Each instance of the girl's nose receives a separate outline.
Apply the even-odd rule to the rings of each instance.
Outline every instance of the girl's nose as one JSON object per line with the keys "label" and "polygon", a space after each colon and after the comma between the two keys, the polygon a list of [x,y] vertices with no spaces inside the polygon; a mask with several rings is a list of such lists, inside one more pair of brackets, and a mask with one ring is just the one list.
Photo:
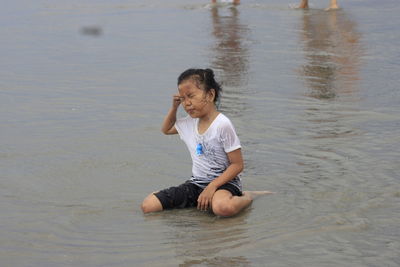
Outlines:
{"label": "girl's nose", "polygon": [[191,105],[191,101],[187,99],[183,99],[185,100],[182,100],[183,105],[186,106],[190,106]]}

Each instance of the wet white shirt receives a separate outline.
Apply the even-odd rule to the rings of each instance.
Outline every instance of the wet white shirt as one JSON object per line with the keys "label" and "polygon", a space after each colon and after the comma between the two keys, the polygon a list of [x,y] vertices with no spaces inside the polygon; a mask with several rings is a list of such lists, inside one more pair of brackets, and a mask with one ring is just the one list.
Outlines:
{"label": "wet white shirt", "polygon": [[[210,182],[221,175],[226,170],[230,163],[227,154],[241,147],[240,141],[237,135],[233,125],[229,119],[224,114],[220,113],[214,120],[207,130],[202,134],[198,134],[198,125],[199,119],[188,116],[177,120],[175,126],[179,134],[180,138],[184,141],[187,146],[191,156],[193,164],[192,169],[192,176],[191,181],[197,185],[204,188]],[[235,185],[241,191],[242,187],[239,175],[228,183]]]}

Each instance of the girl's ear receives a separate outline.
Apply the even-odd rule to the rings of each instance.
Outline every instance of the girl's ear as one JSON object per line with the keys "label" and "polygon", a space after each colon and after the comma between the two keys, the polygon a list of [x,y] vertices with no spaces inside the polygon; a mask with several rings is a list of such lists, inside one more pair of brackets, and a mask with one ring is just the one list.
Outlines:
{"label": "girl's ear", "polygon": [[208,96],[207,100],[210,102],[214,102],[215,96],[215,89],[210,89],[207,94],[207,98]]}

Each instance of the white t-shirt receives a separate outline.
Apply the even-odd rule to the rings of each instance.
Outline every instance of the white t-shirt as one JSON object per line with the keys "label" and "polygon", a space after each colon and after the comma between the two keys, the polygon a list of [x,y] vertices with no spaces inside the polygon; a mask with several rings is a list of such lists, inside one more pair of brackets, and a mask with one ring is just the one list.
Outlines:
{"label": "white t-shirt", "polygon": [[[221,112],[214,120],[205,133],[201,134],[198,133],[198,125],[199,119],[188,116],[177,120],[175,126],[181,138],[187,146],[191,156],[193,164],[192,169],[192,176],[191,181],[197,185],[204,188],[213,180],[221,175],[226,170],[230,163],[227,154],[241,147],[240,141],[230,120],[224,115]],[[242,190],[241,181],[239,175],[228,183],[235,185],[240,190]]]}

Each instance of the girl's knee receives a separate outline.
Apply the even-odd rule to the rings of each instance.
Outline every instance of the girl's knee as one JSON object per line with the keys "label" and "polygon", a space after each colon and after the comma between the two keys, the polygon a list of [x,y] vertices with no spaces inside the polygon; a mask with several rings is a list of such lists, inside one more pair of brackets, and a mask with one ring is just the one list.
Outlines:
{"label": "girl's knee", "polygon": [[142,208],[143,213],[147,213],[159,211],[163,210],[162,205],[158,198],[152,193],[144,199],[141,205],[141,210]]}
{"label": "girl's knee", "polygon": [[235,215],[237,212],[234,207],[231,203],[221,202],[223,201],[219,201],[215,203],[213,203],[212,208],[214,214],[218,216],[227,217]]}

